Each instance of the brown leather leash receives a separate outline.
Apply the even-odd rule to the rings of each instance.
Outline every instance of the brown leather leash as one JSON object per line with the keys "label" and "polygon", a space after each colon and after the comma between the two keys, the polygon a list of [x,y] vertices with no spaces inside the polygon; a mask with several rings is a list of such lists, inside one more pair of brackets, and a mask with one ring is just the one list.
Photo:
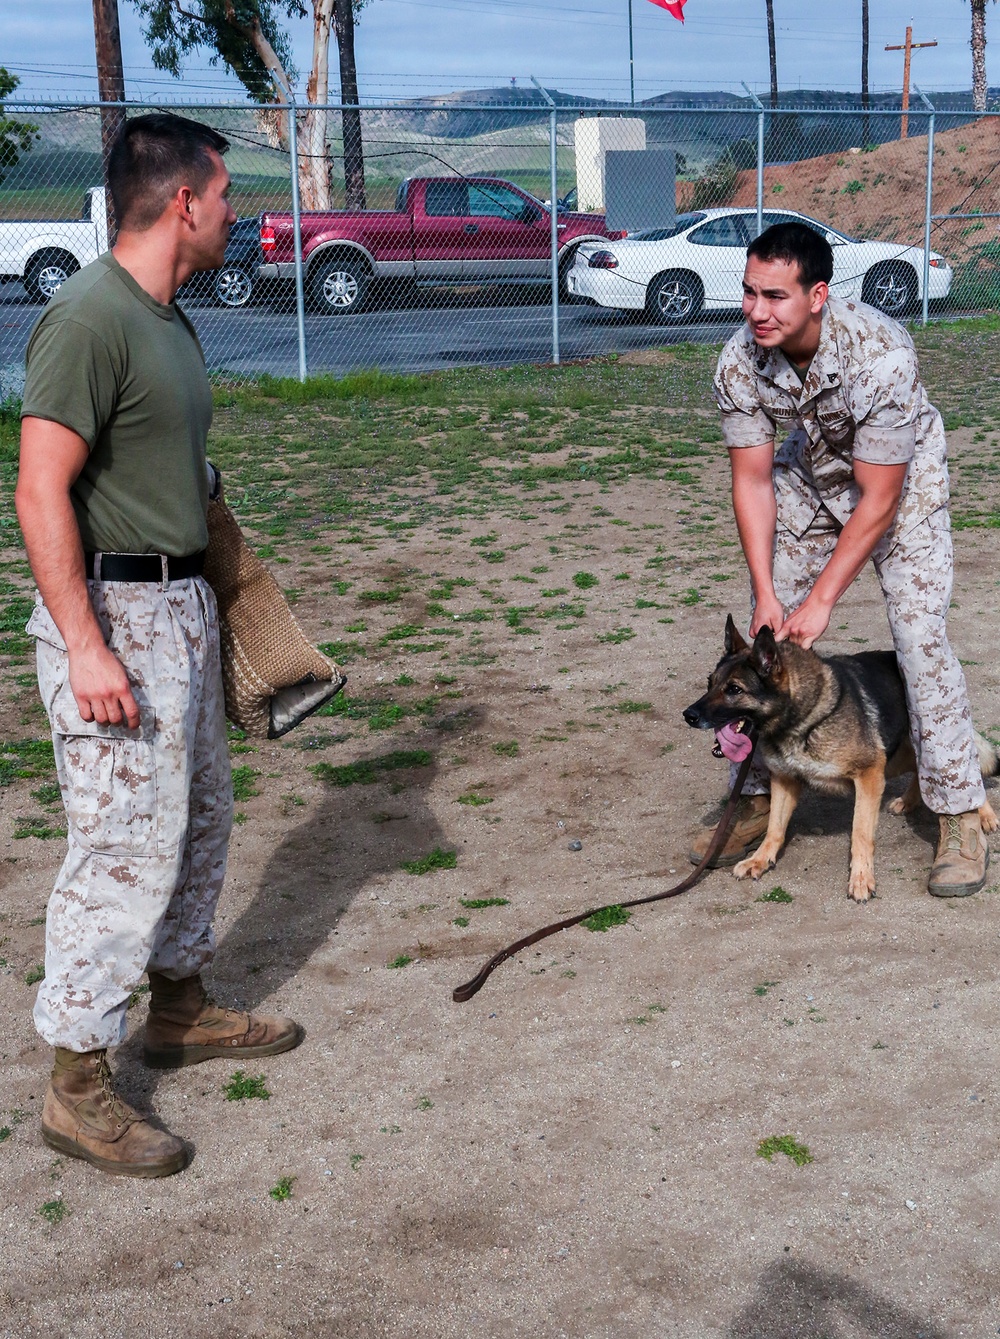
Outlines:
{"label": "brown leather leash", "polygon": [[494,970],[506,960],[543,939],[580,923],[590,917],[613,908],[630,908],[674,897],[688,890],[696,883],[724,843],[753,760],[757,741],[756,732],[748,729],[747,734],[751,741],[751,751],[742,763],[727,804],[704,857],[689,875],[677,885],[663,892],[624,902],[614,903],[586,911],[543,927],[499,952],[489,960],[476,976],[453,990],[453,1002],[464,1002],[470,999],[480,990]]}

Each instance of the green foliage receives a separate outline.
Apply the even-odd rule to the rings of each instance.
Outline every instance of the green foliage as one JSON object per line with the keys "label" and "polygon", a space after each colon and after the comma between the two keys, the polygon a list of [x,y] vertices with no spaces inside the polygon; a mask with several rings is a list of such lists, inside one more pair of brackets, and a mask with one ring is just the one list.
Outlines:
{"label": "green foliage", "polygon": [[386,964],[387,969],[400,969],[408,965],[413,961],[411,957],[404,954],[400,954],[393,960]]}
{"label": "green foliage", "polygon": [[233,798],[237,802],[243,802],[260,794],[254,783],[260,774],[258,770],[248,765],[242,765],[232,769]]}
{"label": "green foliage", "polygon": [[632,628],[628,627],[621,627],[605,634],[599,635],[597,640],[604,643],[616,645],[623,643],[634,638],[636,634]]}
{"label": "green foliage", "polygon": [[0,786],[11,784],[15,779],[43,777],[53,771],[55,767],[53,748],[51,740],[27,740],[15,742],[0,742]]}
{"label": "green foliage", "polygon": [[55,1226],[61,1223],[68,1213],[68,1207],[62,1199],[55,1199],[45,1203],[39,1208],[38,1212],[50,1226]]}
{"label": "green foliage", "polygon": [[771,1162],[774,1156],[779,1153],[783,1154],[792,1160],[796,1166],[801,1167],[813,1162],[814,1158],[806,1146],[797,1142],[790,1136],[774,1136],[761,1140],[756,1151],[757,1156]]}
{"label": "green foliage", "polygon": [[623,714],[632,714],[645,712],[653,710],[651,702],[628,700],[623,700],[612,707],[613,710]]}
{"label": "green foliage", "polygon": [[241,1070],[237,1070],[223,1090],[226,1099],[230,1101],[239,1101],[255,1099],[268,1100],[271,1094],[267,1088],[264,1075],[250,1076],[246,1074]]}
{"label": "green foliage", "polygon": [[20,79],[0,65],[0,182],[17,163],[22,153],[29,151],[33,141],[39,139],[37,124],[10,118],[4,115],[4,102],[18,87]]}
{"label": "green foliage", "polygon": [[519,753],[519,743],[515,740],[497,742],[492,746],[494,752],[500,756],[509,757],[517,757]]}
{"label": "green foliage", "polygon": [[599,579],[590,572],[582,571],[574,574],[572,578],[573,583],[578,589],[585,590],[593,587],[599,584]]}
{"label": "green foliage", "polygon": [[509,905],[508,899],[496,897],[487,897],[489,898],[471,899],[459,898],[460,906],[468,910],[475,910]]}
{"label": "green foliage", "polygon": [[66,836],[66,828],[50,824],[46,817],[21,817],[16,819],[12,836],[14,840],[21,840],[30,838],[45,840]]}
{"label": "green foliage", "polygon": [[44,966],[39,964],[29,969],[24,978],[26,985],[31,986],[38,983],[44,979],[45,973]]}
{"label": "green foliage", "polygon": [[488,805],[494,803],[493,798],[479,794],[474,791],[458,797],[457,802],[463,805],[477,807]]}
{"label": "green foliage", "polygon": [[351,764],[336,766],[325,763],[314,764],[310,769],[318,779],[340,787],[356,784],[374,784],[382,773],[396,770],[427,766],[432,762],[432,755],[426,750],[397,751]]}
{"label": "green foliage", "polygon": [[422,875],[437,869],[454,869],[457,864],[457,851],[446,851],[436,847],[425,856],[403,863],[400,868],[413,875]]}
{"label": "green foliage", "polygon": [[728,147],[702,177],[695,182],[687,208],[694,211],[728,203],[732,200],[738,181],[740,169]]}
{"label": "green foliage", "polygon": [[626,924],[630,918],[630,912],[618,905],[614,905],[596,912],[580,923],[588,930],[595,932],[605,932],[615,926]]}
{"label": "green foliage", "polygon": [[794,900],[792,895],[785,890],[780,886],[776,886],[767,892],[762,894],[754,900],[765,903],[790,903]]}
{"label": "green foliage", "polygon": [[279,1202],[285,1201],[291,1198],[293,1185],[297,1178],[293,1176],[285,1176],[280,1178],[276,1185],[268,1192],[270,1197]]}

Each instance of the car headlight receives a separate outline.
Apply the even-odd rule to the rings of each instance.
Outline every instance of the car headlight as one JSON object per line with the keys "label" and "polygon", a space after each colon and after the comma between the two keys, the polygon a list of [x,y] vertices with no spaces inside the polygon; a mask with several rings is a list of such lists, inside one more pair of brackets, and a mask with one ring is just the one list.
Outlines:
{"label": "car headlight", "polygon": [[610,269],[614,269],[618,267],[618,261],[614,254],[606,250],[600,250],[590,255],[588,262],[589,268]]}

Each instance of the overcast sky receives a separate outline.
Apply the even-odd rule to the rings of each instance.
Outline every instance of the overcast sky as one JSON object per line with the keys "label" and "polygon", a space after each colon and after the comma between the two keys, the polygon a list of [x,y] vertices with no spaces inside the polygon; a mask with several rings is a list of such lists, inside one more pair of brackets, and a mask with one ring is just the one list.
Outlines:
{"label": "overcast sky", "polygon": [[[628,0],[369,0],[357,29],[357,61],[363,102],[463,89],[529,84],[532,73],[548,86],[570,93],[618,97],[628,96]],[[636,98],[679,89],[740,91],[743,79],[757,92],[768,89],[768,60],[764,0],[688,0],[684,25],[647,0],[633,0]],[[17,96],[79,98],[96,92],[91,0],[0,0],[2,39],[0,62],[23,80]],[[884,45],[903,41],[907,24],[913,22],[913,41],[938,41],[938,47],[914,52],[912,80],[926,90],[970,88],[969,0],[871,0],[870,78],[873,91],[901,88],[902,52],[885,53]],[[780,87],[855,89],[859,88],[861,0],[774,0]],[[211,67],[204,52],[190,57],[181,83],[153,69],[131,0],[119,0],[127,90],[137,100],[242,97],[241,86]],[[1000,7],[988,9],[988,72],[991,84],[1000,83]],[[312,22],[291,24],[296,61],[305,78],[311,59]]]}

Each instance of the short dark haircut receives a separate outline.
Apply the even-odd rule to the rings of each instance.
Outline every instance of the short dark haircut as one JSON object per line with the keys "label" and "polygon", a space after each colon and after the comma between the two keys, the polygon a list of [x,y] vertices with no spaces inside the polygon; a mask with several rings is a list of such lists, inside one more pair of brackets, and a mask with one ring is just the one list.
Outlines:
{"label": "short dark haircut", "polygon": [[108,163],[108,181],[118,226],[134,231],[145,231],[160,218],[174,194],[184,184],[199,194],[218,169],[210,151],[224,154],[230,143],[210,126],[169,113],[155,112],[129,119],[111,150]]}
{"label": "short dark haircut", "polygon": [[761,233],[748,247],[747,255],[763,262],[781,261],[799,266],[799,280],[802,287],[808,290],[821,281],[829,284],[833,275],[834,263],[832,246],[817,230],[803,223],[790,221],[773,225]]}

